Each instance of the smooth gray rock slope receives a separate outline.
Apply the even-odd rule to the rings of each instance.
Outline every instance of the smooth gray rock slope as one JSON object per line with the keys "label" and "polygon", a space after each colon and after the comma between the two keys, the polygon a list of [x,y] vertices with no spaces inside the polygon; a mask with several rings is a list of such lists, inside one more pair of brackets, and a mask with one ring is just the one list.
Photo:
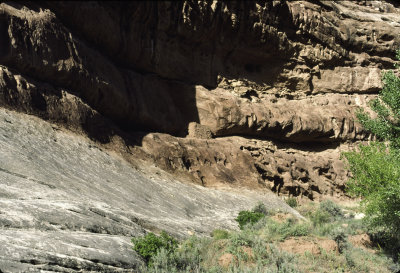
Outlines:
{"label": "smooth gray rock slope", "polygon": [[117,155],[108,152],[86,138],[69,132],[35,117],[6,110],[0,108],[0,272],[53,271],[69,272],[96,271],[106,272],[135,271],[142,262],[132,249],[130,237],[143,235],[147,230],[156,231],[164,230],[178,237],[184,237],[193,233],[205,235],[216,228],[236,229],[236,224],[233,220],[240,210],[250,208],[259,201],[263,201],[268,207],[286,210],[297,213],[271,193],[256,193],[248,191],[232,192],[211,189],[182,183],[175,180],[168,174],[151,166],[135,169]]}

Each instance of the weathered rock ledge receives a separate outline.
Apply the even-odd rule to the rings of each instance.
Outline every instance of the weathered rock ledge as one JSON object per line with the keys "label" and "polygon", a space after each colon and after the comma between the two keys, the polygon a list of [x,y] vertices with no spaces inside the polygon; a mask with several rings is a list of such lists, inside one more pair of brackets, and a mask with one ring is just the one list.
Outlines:
{"label": "weathered rock ledge", "polygon": [[[332,195],[342,196],[347,174],[339,160],[340,151],[351,143],[371,138],[354,120],[355,110],[373,97],[382,86],[380,72],[393,67],[395,50],[400,46],[398,4],[381,1],[313,1],[233,2],[227,1],[201,2],[121,2],[117,3],[97,2],[5,2],[0,5],[0,105],[56,122],[70,129],[88,134],[92,138],[127,151],[126,159],[140,157],[157,163],[168,172],[185,176],[196,183],[208,186],[225,185],[245,185],[251,188],[266,187],[283,194],[300,195],[315,198]],[[162,137],[153,150],[154,138],[146,133],[172,135]],[[252,139],[259,147],[269,142],[274,149],[255,148],[247,143]],[[192,165],[187,166],[165,163],[166,158]],[[112,144],[113,135],[123,137],[119,145]],[[281,149],[282,144],[292,148],[290,154]],[[225,160],[235,162],[232,166],[219,164]],[[221,149],[209,151],[208,144]],[[232,136],[241,136],[234,141],[226,141]],[[189,134],[190,140],[181,139]]]}
{"label": "weathered rock ledge", "polygon": [[[129,239],[148,230],[164,229],[178,236],[194,232],[205,234],[216,227],[234,228],[233,217],[240,209],[249,208],[258,200],[288,209],[272,193],[318,199],[329,197],[343,198],[348,173],[339,158],[341,152],[371,138],[354,119],[356,108],[366,106],[382,86],[380,76],[383,71],[393,68],[395,51],[400,45],[400,8],[396,1],[236,1],[148,2],[69,2],[49,1],[0,3],[0,227],[0,271],[132,271],[142,263],[131,249]],[[16,113],[12,111],[33,115],[50,122]]]}

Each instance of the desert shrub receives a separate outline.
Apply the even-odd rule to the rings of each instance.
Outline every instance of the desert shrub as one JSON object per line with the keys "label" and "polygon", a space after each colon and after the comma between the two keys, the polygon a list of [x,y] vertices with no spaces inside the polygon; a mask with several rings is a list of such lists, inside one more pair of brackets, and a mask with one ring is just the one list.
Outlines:
{"label": "desert shrub", "polygon": [[336,242],[338,247],[339,253],[343,253],[349,246],[348,240],[347,239],[347,235],[343,229],[342,228],[338,228],[332,231],[332,239]]}
{"label": "desert shrub", "polygon": [[262,218],[258,221],[250,226],[247,227],[254,231],[258,231],[264,228],[270,220],[270,218],[268,217],[264,217]]}
{"label": "desert shrub", "polygon": [[249,246],[251,247],[255,241],[256,237],[256,235],[252,230],[248,229],[242,231],[233,233],[230,237],[230,252],[235,255],[235,249],[242,246]]}
{"label": "desert shrub", "polygon": [[330,215],[336,220],[344,217],[344,215],[341,208],[337,204],[330,200],[326,200],[320,203],[320,210],[323,211],[327,212]]}
{"label": "desert shrub", "polygon": [[203,254],[208,246],[210,241],[205,238],[201,238],[193,236],[183,242],[180,248],[176,249],[174,253],[174,257],[175,263],[177,268],[191,272],[195,271],[197,269],[201,269],[201,263],[203,260]]}
{"label": "desert shrub", "polygon": [[267,262],[270,271],[265,271],[268,272],[280,272],[295,273],[299,272],[296,266],[296,260],[295,256],[291,254],[281,250],[271,243],[269,246],[270,251]]}
{"label": "desert shrub", "polygon": [[332,216],[327,212],[323,210],[319,209],[318,208],[315,212],[310,215],[310,219],[314,226],[319,226],[325,223],[327,223],[331,222],[332,218]]}
{"label": "desert shrub", "polygon": [[293,208],[297,207],[298,204],[296,198],[291,197],[285,200],[288,205]]}
{"label": "desert shrub", "polygon": [[212,237],[216,240],[224,239],[228,239],[229,237],[229,232],[227,230],[217,229],[212,231]]}
{"label": "desert shrub", "polygon": [[310,219],[314,226],[320,226],[324,224],[332,222],[336,220],[343,219],[344,215],[340,207],[335,203],[329,200],[328,200],[321,202],[318,209],[309,215]]}
{"label": "desert shrub", "polygon": [[290,226],[285,234],[285,239],[286,237],[295,236],[295,237],[302,236],[306,236],[310,234],[310,227],[307,223],[303,223],[301,224],[295,224]]}
{"label": "desert shrub", "polygon": [[243,230],[246,225],[249,224],[253,224],[257,222],[265,216],[263,213],[250,211],[240,211],[238,217],[234,220],[237,221],[241,230]]}
{"label": "desert shrub", "polygon": [[284,240],[289,237],[293,237],[306,236],[310,234],[312,230],[309,223],[301,222],[297,222],[297,220],[289,218],[285,222],[281,223],[277,222],[272,219],[267,219],[264,226],[260,232],[262,237],[268,242],[280,241]]}
{"label": "desert shrub", "polygon": [[171,272],[177,272],[176,264],[171,253],[164,248],[162,248],[158,250],[154,256],[152,256],[152,266],[148,268],[147,268],[146,272],[150,273],[151,272],[166,272],[164,273]]}
{"label": "desert shrub", "polygon": [[172,251],[168,249],[164,248],[160,248],[154,256],[152,256],[151,261],[152,263],[144,270],[141,271],[148,272],[164,273],[183,272],[208,272],[201,264],[204,258],[204,254],[210,243],[210,240],[206,238],[201,238],[193,236],[182,242],[179,248],[176,248]]}
{"label": "desert shrub", "polygon": [[309,224],[307,223],[299,223],[294,219],[290,218],[286,220],[286,222],[278,224],[277,232],[281,235],[281,240],[294,236],[294,237],[305,236],[310,234],[311,228]]}
{"label": "desert shrub", "polygon": [[265,215],[268,215],[268,212],[264,204],[265,203],[260,202],[251,210],[255,213],[261,213]]}
{"label": "desert shrub", "polygon": [[142,237],[136,238],[132,238],[132,242],[134,245],[133,249],[145,260],[146,264],[152,265],[151,259],[156,255],[159,250],[163,249],[169,253],[173,252],[178,246],[178,242],[164,231],[158,236],[151,232]]}
{"label": "desert shrub", "polygon": [[346,262],[349,267],[355,267],[356,265],[356,263],[352,254],[350,251],[346,251],[344,254]]}

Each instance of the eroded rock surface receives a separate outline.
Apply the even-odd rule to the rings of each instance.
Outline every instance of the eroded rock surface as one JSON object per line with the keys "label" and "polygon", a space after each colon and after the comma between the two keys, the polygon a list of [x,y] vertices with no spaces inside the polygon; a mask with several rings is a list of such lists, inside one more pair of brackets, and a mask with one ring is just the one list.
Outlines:
{"label": "eroded rock surface", "polygon": [[[48,260],[39,259],[47,249],[39,247],[29,250],[25,243],[39,244],[42,240],[32,241],[36,234],[46,242],[60,241],[75,242],[75,232],[79,232],[91,246],[82,253],[78,268],[72,266],[69,270],[98,270],[93,265],[102,246],[97,245],[102,237],[95,234],[106,233],[113,249],[128,250],[129,236],[141,234],[143,228],[155,227],[172,231],[181,230],[181,237],[188,230],[206,231],[220,221],[232,227],[231,217],[235,212],[216,212],[228,203],[237,204],[235,211],[251,203],[247,197],[240,197],[212,191],[206,187],[253,190],[318,199],[327,196],[343,197],[348,174],[339,158],[341,152],[353,148],[354,144],[372,138],[354,119],[356,109],[375,97],[382,85],[380,78],[383,71],[394,68],[396,50],[400,45],[400,5],[394,1],[218,1],[151,2],[63,2],[53,1],[0,3],[0,107],[37,116],[79,134],[87,135],[100,146],[119,155],[122,160],[108,166],[108,156],[96,148],[84,149],[79,146],[59,146],[58,131],[32,124],[21,130],[25,135],[18,137],[11,129],[18,119],[0,128],[5,135],[21,139],[18,145],[7,142],[9,138],[3,137],[0,183],[5,185],[1,192],[2,211],[12,211],[0,219],[5,229],[2,239],[10,248],[20,246],[14,260],[4,260],[13,268],[27,269],[22,264],[39,268],[53,266]],[[105,262],[103,268],[123,270],[140,265],[139,259],[129,262],[122,253],[113,263],[107,260],[111,252],[103,252],[101,260]],[[183,192],[182,187],[191,193],[174,203],[166,203],[168,194]],[[188,214],[179,207],[187,202],[198,208]],[[142,176],[133,168],[139,166],[149,172]],[[160,171],[162,177],[148,178],[147,174]],[[30,136],[40,137],[44,133],[40,146]],[[153,197],[157,199],[154,204],[140,209],[137,204],[152,204]],[[15,230],[23,240],[10,239]],[[215,206],[215,219],[207,211]],[[207,220],[195,222],[192,214]],[[113,170],[100,177],[105,167]],[[142,211],[140,215],[130,214],[129,210]],[[197,201],[191,200],[189,196],[203,196]],[[172,221],[168,210],[173,211],[176,222]],[[86,160],[81,160],[75,153],[86,155]],[[189,184],[174,184],[177,178]],[[105,193],[111,194],[113,198],[98,197]],[[121,181],[134,181],[135,187]],[[30,262],[21,255],[32,255]],[[76,169],[64,169],[71,163]],[[33,228],[25,233],[19,229]],[[137,200],[128,206],[130,198]]]}
{"label": "eroded rock surface", "polygon": [[242,190],[235,192],[211,189],[180,182],[174,177],[155,167],[143,166],[139,169],[134,168],[118,155],[81,136],[76,135],[34,117],[0,109],[0,245],[0,268],[1,272],[38,271],[43,270],[69,272],[84,270],[116,272],[121,271],[135,271],[142,263],[141,259],[132,251],[131,237],[143,235],[147,231],[157,232],[164,230],[178,237],[186,237],[192,234],[207,235],[216,228],[237,229],[237,224],[234,219],[240,210],[252,208],[259,201],[264,202],[268,208],[286,210],[300,217],[298,213],[289,207],[272,193],[268,192]]}
{"label": "eroded rock surface", "polygon": [[[328,194],[340,195],[346,178],[343,168],[336,164],[344,143],[367,140],[370,136],[354,121],[355,110],[374,97],[382,85],[380,77],[382,71],[393,68],[395,50],[400,46],[400,15],[397,3],[380,1],[257,1],[235,2],[228,1],[168,2],[49,2],[35,3],[4,2],[0,4],[0,102],[2,106],[42,117],[77,131],[84,132],[94,139],[108,144],[116,134],[122,137],[122,145],[128,146],[125,158],[142,157],[157,163],[160,157],[173,157],[183,162],[198,162],[197,153],[181,153],[199,139],[218,139],[222,137],[239,136],[261,142],[270,140],[277,148],[273,155],[257,147],[257,153],[241,148],[246,140],[221,145],[219,158],[238,158],[234,167],[220,167],[219,160],[209,160],[199,168],[184,167],[182,173],[197,183],[207,185],[230,184],[264,187],[286,194],[313,196]],[[165,133],[173,136],[165,138],[155,151],[142,146],[142,139],[148,133]],[[309,169],[301,179],[291,169],[292,164],[299,161],[315,170],[329,170],[329,175],[324,171],[318,171],[315,177]],[[295,147],[287,156],[280,157],[280,142]],[[261,158],[274,157],[281,167],[259,167],[267,162]],[[207,158],[212,154],[200,140],[197,150]],[[177,165],[161,163],[161,168],[176,174]],[[323,150],[330,151],[335,147],[327,160],[319,160]],[[139,139],[129,134],[139,131],[144,132]],[[301,161],[302,149],[310,152]],[[179,139],[188,135],[192,143]],[[251,173],[247,182],[241,178]],[[295,187],[299,179],[304,182]],[[314,143],[318,150],[313,150]]]}

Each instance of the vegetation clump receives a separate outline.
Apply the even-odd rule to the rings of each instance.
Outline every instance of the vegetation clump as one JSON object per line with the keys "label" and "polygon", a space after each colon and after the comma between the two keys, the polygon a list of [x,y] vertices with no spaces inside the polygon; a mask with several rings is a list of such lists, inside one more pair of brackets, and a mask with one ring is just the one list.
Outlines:
{"label": "vegetation clump", "polygon": [[[344,217],[342,207],[331,201],[320,202],[318,207],[299,205],[298,209],[310,219],[317,213],[324,212],[328,217],[329,221],[320,221],[318,225],[314,225],[312,221],[298,219],[288,214],[268,212],[263,205],[259,205],[248,212],[260,213],[264,216],[255,223],[248,222],[239,231],[232,231],[217,229],[212,232],[211,237],[201,237],[193,236],[177,244],[173,243],[167,244],[159,248],[163,236],[149,235],[149,234],[132,242],[143,242],[134,247],[147,262],[146,266],[140,268],[138,272],[155,272],[159,273],[180,272],[221,273],[228,272],[233,273],[268,272],[272,273],[329,272],[392,272],[396,265],[388,258],[379,254],[379,250],[372,251],[354,244],[350,239],[354,236],[361,236],[367,232],[359,219]],[[328,248],[318,242],[328,242]],[[156,250],[152,247],[144,246],[148,244],[157,246]],[[140,252],[143,248],[151,251]],[[171,241],[169,236],[163,235],[168,238],[167,242]],[[297,242],[301,245],[289,245]],[[146,256],[142,253],[152,253]]]}
{"label": "vegetation clump", "polygon": [[[366,215],[365,221],[371,229],[371,233],[376,233],[381,234],[380,237],[390,237],[392,242],[400,242],[400,79],[393,70],[383,73],[382,81],[384,85],[377,99],[371,101],[370,106],[375,113],[375,117],[371,117],[365,110],[361,109],[357,112],[357,117],[361,124],[369,131],[377,137],[377,141],[373,141],[366,145],[359,145],[358,150],[342,153],[353,176],[348,183],[348,192],[354,196],[362,198],[362,204]],[[396,257],[400,254],[400,245],[395,246],[391,245],[391,250]],[[396,57],[400,60],[400,51],[397,51]]]}
{"label": "vegetation clump", "polygon": [[296,198],[292,197],[290,197],[285,200],[288,205],[293,208],[297,207],[298,205]]}
{"label": "vegetation clump", "polygon": [[239,224],[240,229],[244,229],[245,225],[249,224],[253,224],[257,222],[266,215],[263,214],[258,212],[248,211],[241,211],[236,219],[235,219]]}
{"label": "vegetation clump", "polygon": [[177,248],[178,244],[177,240],[176,240],[165,232],[163,231],[160,236],[158,236],[151,232],[140,238],[132,238],[132,242],[134,245],[133,249],[142,257],[147,264],[152,265],[152,258],[156,255],[158,251],[162,249],[167,252],[173,252]]}
{"label": "vegetation clump", "polygon": [[267,215],[267,211],[264,204],[263,203],[259,203],[254,207],[252,211],[240,211],[239,214],[235,220],[239,223],[239,225],[240,229],[244,229],[245,226],[249,224],[254,224]]}

